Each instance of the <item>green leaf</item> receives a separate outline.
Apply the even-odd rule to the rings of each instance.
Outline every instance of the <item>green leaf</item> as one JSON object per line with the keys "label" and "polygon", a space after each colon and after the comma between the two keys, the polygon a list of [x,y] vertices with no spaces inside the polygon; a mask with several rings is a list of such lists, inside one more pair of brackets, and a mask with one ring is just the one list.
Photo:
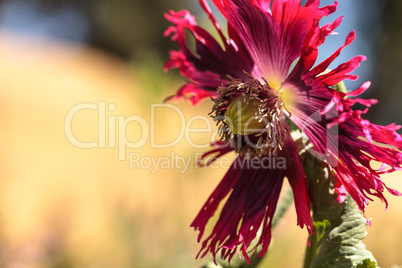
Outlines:
{"label": "green leaf", "polygon": [[306,152],[302,157],[307,176],[309,183],[309,191],[313,213],[314,233],[310,237],[311,247],[307,248],[304,268],[320,268],[341,267],[372,268],[377,267],[375,259],[362,242],[367,233],[366,231],[367,223],[357,205],[351,197],[347,196],[344,202],[340,204],[337,200],[337,196],[334,192],[334,185],[336,178],[325,165]]}
{"label": "green leaf", "polygon": [[357,268],[375,268],[377,267],[376,262],[370,259],[365,259],[362,264],[357,265]]}

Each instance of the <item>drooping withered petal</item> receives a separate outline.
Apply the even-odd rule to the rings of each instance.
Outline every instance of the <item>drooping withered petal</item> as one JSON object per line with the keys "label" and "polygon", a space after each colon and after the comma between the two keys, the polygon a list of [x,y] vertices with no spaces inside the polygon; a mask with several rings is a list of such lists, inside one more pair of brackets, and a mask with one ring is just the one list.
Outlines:
{"label": "drooping withered petal", "polygon": [[[322,63],[315,65],[319,46],[332,34],[342,21],[342,17],[327,25],[319,26],[320,19],[336,11],[338,2],[319,8],[320,0],[308,0],[302,7],[301,0],[211,0],[227,20],[227,37],[222,31],[205,0],[199,0],[200,4],[217,31],[220,42],[196,24],[195,19],[188,11],[170,12],[164,16],[174,24],[166,30],[165,36],[170,36],[179,46],[178,51],[172,51],[164,69],[178,68],[180,73],[188,81],[176,94],[168,99],[188,99],[194,105],[209,96],[214,101],[211,114],[219,126],[220,139],[212,151],[205,153],[203,158],[210,158],[207,164],[234,150],[237,156],[224,178],[206,202],[191,226],[200,231],[198,241],[202,240],[206,225],[216,212],[220,203],[227,200],[212,231],[203,241],[199,256],[205,256],[209,251],[215,258],[220,250],[222,258],[230,260],[237,251],[249,261],[250,246],[253,239],[258,241],[252,245],[262,245],[261,257],[267,251],[271,238],[271,224],[284,178],[287,178],[293,190],[299,227],[306,226],[309,234],[313,228],[310,212],[306,178],[296,146],[291,137],[287,119],[291,120],[308,138],[313,147],[310,152],[326,163],[337,177],[336,190],[339,202],[343,202],[346,194],[350,194],[363,212],[372,196],[376,196],[386,203],[383,193],[386,188],[391,194],[402,195],[386,186],[379,175],[402,169],[402,138],[396,131],[400,128],[394,124],[381,127],[361,118],[376,101],[356,98],[370,86],[369,81],[350,93],[337,91],[337,84],[346,79],[356,80],[357,76],[350,73],[366,58],[358,56],[332,70],[327,70],[330,65],[355,38],[355,33],[351,32],[341,47]],[[188,47],[186,32],[190,33],[195,42],[195,52]],[[356,102],[367,107],[364,111],[351,109]],[[378,170],[370,165],[373,160],[384,164]]]}

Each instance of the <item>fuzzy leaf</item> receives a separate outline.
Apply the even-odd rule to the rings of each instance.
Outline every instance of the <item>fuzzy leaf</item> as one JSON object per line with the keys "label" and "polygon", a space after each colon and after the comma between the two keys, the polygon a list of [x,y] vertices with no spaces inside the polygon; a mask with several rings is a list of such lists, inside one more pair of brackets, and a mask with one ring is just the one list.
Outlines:
{"label": "fuzzy leaf", "polygon": [[306,255],[305,268],[355,267],[358,268],[373,268],[377,267],[375,259],[362,242],[367,233],[366,231],[367,223],[361,212],[352,198],[348,195],[343,203],[339,204],[334,189],[335,178],[328,168],[306,152],[302,157],[309,182],[309,191],[313,210],[314,234],[310,236],[311,247],[307,249]]}

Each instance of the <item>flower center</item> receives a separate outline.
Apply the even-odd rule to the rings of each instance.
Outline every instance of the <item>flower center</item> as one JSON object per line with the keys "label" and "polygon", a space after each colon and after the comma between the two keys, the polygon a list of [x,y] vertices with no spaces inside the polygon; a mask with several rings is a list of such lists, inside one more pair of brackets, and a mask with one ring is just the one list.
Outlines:
{"label": "flower center", "polygon": [[222,142],[232,142],[236,153],[251,158],[263,156],[278,150],[282,150],[284,142],[285,134],[288,130],[285,113],[289,115],[284,105],[282,98],[282,93],[278,90],[273,88],[267,83],[262,83],[258,80],[251,77],[249,81],[244,82],[241,80],[230,78],[232,80],[225,86],[219,87],[217,92],[220,96],[213,100],[215,103],[210,114],[214,119],[219,127],[219,134]]}
{"label": "flower center", "polygon": [[224,115],[225,117],[225,122],[234,134],[246,135],[262,131],[266,127],[266,122],[264,122],[264,114],[261,115],[260,104],[255,101],[250,101],[247,103],[245,98],[241,95],[236,99],[228,106],[226,111]]}

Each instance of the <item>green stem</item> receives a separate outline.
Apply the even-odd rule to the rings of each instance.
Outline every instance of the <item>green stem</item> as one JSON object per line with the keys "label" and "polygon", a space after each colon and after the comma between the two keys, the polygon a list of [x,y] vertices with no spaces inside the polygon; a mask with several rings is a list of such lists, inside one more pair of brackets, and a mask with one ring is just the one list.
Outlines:
{"label": "green stem", "polygon": [[[310,241],[311,245],[309,246],[307,245],[305,254],[304,265],[303,267],[305,268],[309,268],[312,261],[316,254],[318,241],[318,237],[317,234],[313,234],[313,233],[310,236]],[[315,232],[317,231],[315,230],[312,231]]]}
{"label": "green stem", "polygon": [[308,183],[312,214],[313,224],[313,234],[310,235],[310,247],[306,248],[304,264],[304,268],[322,268],[335,267],[372,268],[377,267],[375,259],[370,252],[366,250],[365,246],[362,241],[366,235],[366,221],[354,200],[348,195],[342,203],[338,202],[334,185],[336,185],[336,177],[326,165],[307,153],[303,153],[301,157],[306,174]]}

